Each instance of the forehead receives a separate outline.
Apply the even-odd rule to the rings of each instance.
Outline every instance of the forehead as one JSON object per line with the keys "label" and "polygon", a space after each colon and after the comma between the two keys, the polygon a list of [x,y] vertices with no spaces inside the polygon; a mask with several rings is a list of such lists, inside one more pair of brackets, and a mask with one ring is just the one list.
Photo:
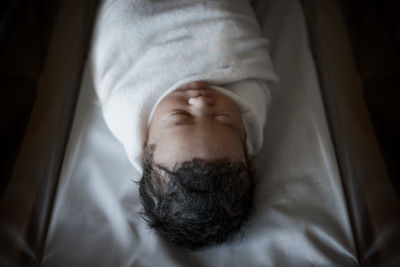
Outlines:
{"label": "forehead", "polygon": [[164,164],[169,167],[172,167],[177,164],[196,158],[207,160],[228,159],[239,161],[244,161],[244,149],[240,137],[228,128],[216,126],[193,131],[188,125],[164,132],[163,136],[154,140],[155,149],[153,155],[154,161],[160,164]]}

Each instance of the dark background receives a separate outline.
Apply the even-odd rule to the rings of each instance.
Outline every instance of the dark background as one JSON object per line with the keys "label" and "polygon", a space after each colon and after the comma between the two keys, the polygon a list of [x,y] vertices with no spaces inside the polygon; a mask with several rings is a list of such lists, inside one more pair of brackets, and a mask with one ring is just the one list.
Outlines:
{"label": "dark background", "polygon": [[341,0],[342,10],[346,20],[352,44],[354,54],[358,68],[364,92],[364,96],[387,169],[389,175],[399,200],[400,198],[400,1],[396,0]]}
{"label": "dark background", "polygon": [[19,149],[29,118],[35,98],[36,93],[51,34],[58,9],[59,1],[55,0],[8,0],[6,1],[0,1],[0,199],[1,199],[8,184]]}

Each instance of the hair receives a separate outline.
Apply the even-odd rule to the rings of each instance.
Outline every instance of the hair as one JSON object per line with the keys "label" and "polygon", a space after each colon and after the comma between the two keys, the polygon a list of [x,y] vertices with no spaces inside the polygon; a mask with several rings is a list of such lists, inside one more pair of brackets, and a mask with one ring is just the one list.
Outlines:
{"label": "hair", "polygon": [[248,218],[253,206],[254,180],[254,171],[247,153],[244,162],[237,162],[224,159],[213,161],[207,161],[196,158],[174,167],[172,171],[153,162],[153,157],[155,145],[145,145],[142,157],[143,163],[143,175],[139,183],[139,190],[142,204],[144,208],[143,217],[151,227],[169,241],[195,250],[210,245],[217,244],[227,239],[240,229],[241,225]]}

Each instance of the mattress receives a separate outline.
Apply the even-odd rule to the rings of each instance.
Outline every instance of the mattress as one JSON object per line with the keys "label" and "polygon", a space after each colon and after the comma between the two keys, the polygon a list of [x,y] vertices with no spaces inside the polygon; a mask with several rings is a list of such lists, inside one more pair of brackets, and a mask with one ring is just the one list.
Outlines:
{"label": "mattress", "polygon": [[256,182],[255,211],[239,233],[225,243],[198,251],[192,251],[166,242],[147,226],[139,214],[142,210],[138,194],[138,172],[130,165],[121,144],[111,135],[103,120],[99,103],[94,91],[90,69],[87,65],[83,77],[76,113],[63,164],[43,253],[42,266],[310,266],[358,266],[356,248],[338,168],[322,100],[315,66],[308,41],[303,12],[298,1],[288,0],[260,1],[253,3],[264,34],[271,42],[270,50],[275,69],[280,81],[272,90],[272,103],[264,133],[264,146],[254,161],[259,174]]}

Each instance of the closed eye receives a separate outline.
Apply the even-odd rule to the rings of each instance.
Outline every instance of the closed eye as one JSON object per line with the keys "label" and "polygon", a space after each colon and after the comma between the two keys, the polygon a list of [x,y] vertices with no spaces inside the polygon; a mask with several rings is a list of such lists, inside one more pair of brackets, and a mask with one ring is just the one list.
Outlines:
{"label": "closed eye", "polygon": [[225,119],[223,120],[228,119],[230,120],[232,117],[228,114],[224,113],[220,113],[218,114],[214,114],[214,118],[219,119]]}
{"label": "closed eye", "polygon": [[171,113],[168,117],[167,121],[172,125],[176,126],[178,125],[182,125],[190,123],[192,120],[192,118],[191,114],[185,111],[181,111],[181,110],[179,111],[175,111]]}
{"label": "closed eye", "polygon": [[175,112],[171,113],[169,117],[178,116],[191,117],[191,116],[188,112],[184,111],[173,111]]}
{"label": "closed eye", "polygon": [[192,117],[188,112],[184,111],[175,111],[169,115],[167,121],[169,126],[173,127],[174,126],[187,125],[191,124],[192,120]]}

